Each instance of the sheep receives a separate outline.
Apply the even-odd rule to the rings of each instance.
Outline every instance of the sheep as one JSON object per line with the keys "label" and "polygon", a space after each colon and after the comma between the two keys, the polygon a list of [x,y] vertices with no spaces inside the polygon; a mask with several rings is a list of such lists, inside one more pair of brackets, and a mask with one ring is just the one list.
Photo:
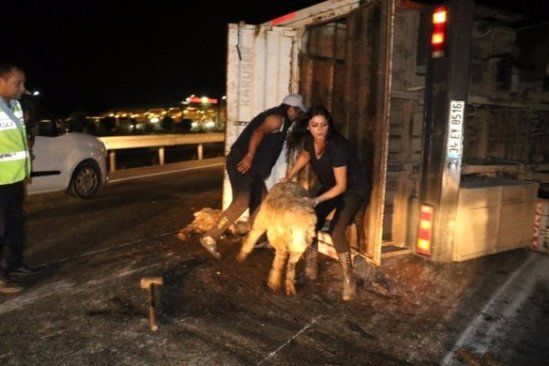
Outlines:
{"label": "sheep", "polygon": [[[208,231],[217,223],[222,212],[222,210],[205,207],[193,214],[194,218],[193,222],[188,225],[179,231],[177,238],[182,241],[186,241],[190,239],[193,234],[202,234]],[[229,227],[227,231],[234,235],[243,235],[249,232],[249,228],[246,222],[239,221]]]}
{"label": "sheep", "polygon": [[286,295],[296,295],[295,282],[295,266],[305,251],[311,244],[315,236],[316,216],[314,210],[314,200],[309,198],[306,190],[296,183],[290,182],[282,182],[274,185],[257,211],[253,220],[249,234],[245,237],[237,260],[243,262],[252,251],[257,240],[266,232],[269,243],[275,248],[275,256],[268,280],[268,287],[277,293],[280,287],[283,267],[288,259],[286,272],[285,287]]}

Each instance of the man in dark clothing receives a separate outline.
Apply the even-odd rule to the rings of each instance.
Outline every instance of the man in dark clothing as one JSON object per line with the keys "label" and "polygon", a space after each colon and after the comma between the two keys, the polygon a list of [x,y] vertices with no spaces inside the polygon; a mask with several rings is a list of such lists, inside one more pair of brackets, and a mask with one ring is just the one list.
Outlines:
{"label": "man in dark clothing", "polygon": [[217,250],[217,241],[224,231],[240,217],[248,207],[251,216],[260,204],[267,191],[264,181],[269,175],[283,148],[287,132],[291,125],[298,117],[300,113],[306,111],[302,96],[298,94],[290,94],[284,98],[281,105],[262,112],[251,121],[233,144],[226,160],[226,167],[232,190],[233,198],[231,203],[221,215],[216,225],[199,239],[200,243],[211,254],[218,259],[222,256]]}

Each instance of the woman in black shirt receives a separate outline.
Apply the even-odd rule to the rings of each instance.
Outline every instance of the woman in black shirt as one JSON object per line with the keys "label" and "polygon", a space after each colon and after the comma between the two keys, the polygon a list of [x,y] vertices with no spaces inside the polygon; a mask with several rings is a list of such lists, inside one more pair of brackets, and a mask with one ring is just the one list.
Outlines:
{"label": "woman in black shirt", "polygon": [[[313,106],[309,111],[309,118],[307,126],[308,134],[304,137],[303,149],[299,155],[294,166],[286,178],[291,181],[309,162],[322,187],[319,194],[315,199],[315,210],[317,217],[317,232],[323,227],[328,214],[335,209],[335,213],[330,226],[330,232],[340,261],[343,274],[343,301],[352,300],[356,295],[356,283],[353,275],[350,248],[345,235],[346,228],[367,197],[369,190],[365,170],[359,166],[355,156],[350,150],[349,142],[334,129],[332,116],[324,106]],[[318,247],[316,239],[305,254],[306,268],[306,274],[309,279],[316,279],[318,269],[317,260]]]}

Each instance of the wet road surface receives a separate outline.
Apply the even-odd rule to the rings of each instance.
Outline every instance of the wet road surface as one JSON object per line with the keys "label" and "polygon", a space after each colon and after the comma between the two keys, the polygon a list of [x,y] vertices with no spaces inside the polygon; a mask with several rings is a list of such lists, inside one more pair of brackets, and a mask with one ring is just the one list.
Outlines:
{"label": "wet road surface", "polygon": [[[218,261],[209,256],[197,243],[194,237],[183,243],[174,236],[178,230],[192,221],[192,214],[204,207],[218,208],[221,203],[222,168],[210,168],[107,185],[96,198],[86,201],[72,199],[61,193],[31,197],[26,204],[28,263],[41,269],[40,274],[23,280],[28,290],[18,295],[0,297],[0,365],[406,365],[473,364],[489,357],[493,365],[544,365],[549,358],[549,290],[546,271],[549,265],[549,257],[521,250],[457,264],[436,264],[412,255],[387,259],[380,269],[357,265],[362,280],[358,298],[349,304],[340,301],[341,279],[337,262],[324,258],[321,262],[319,279],[313,283],[298,282],[296,297],[272,293],[265,284],[273,255],[269,249],[256,249],[243,265],[235,261],[240,239],[229,237],[220,244],[225,258]],[[142,276],[163,276],[165,284],[157,290],[159,332],[149,331],[147,317],[147,294],[138,286]],[[465,362],[456,360],[456,354],[461,355]]]}

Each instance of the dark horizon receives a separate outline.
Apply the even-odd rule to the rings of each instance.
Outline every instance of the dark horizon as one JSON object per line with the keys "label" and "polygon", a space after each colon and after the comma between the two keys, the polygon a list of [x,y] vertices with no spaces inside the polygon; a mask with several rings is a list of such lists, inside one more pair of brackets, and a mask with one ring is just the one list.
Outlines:
{"label": "dark horizon", "polygon": [[[38,1],[23,1],[5,5],[2,36],[5,51],[2,56],[21,65],[26,70],[29,90],[39,90],[41,95],[36,99],[47,117],[65,117],[74,112],[95,113],[114,108],[137,107],[147,105],[175,104],[191,94],[220,98],[225,92],[227,23],[243,21],[252,24],[257,24],[318,3],[323,0],[274,0],[259,2],[250,0],[240,1],[235,5],[224,1],[195,2],[190,5],[178,1],[163,0],[153,3],[124,5],[123,2],[99,0],[90,3],[60,2],[54,4]],[[548,7],[544,1],[531,0],[525,2],[481,0],[491,5],[506,6],[519,11],[530,9],[531,14],[547,18],[547,13],[538,10]]]}
{"label": "dark horizon", "polygon": [[236,5],[222,1],[185,3],[173,1],[125,5],[121,2],[99,1],[87,3],[64,2],[53,7],[50,3],[25,1],[5,7],[3,13],[13,15],[4,21],[4,46],[13,52],[2,56],[19,64],[26,70],[28,90],[39,90],[38,102],[45,115],[63,117],[75,112],[96,113],[112,108],[136,107],[146,105],[175,104],[191,94],[220,98],[225,92],[225,64],[227,23],[242,21],[256,24],[320,2],[308,0],[292,1],[240,1]]}

